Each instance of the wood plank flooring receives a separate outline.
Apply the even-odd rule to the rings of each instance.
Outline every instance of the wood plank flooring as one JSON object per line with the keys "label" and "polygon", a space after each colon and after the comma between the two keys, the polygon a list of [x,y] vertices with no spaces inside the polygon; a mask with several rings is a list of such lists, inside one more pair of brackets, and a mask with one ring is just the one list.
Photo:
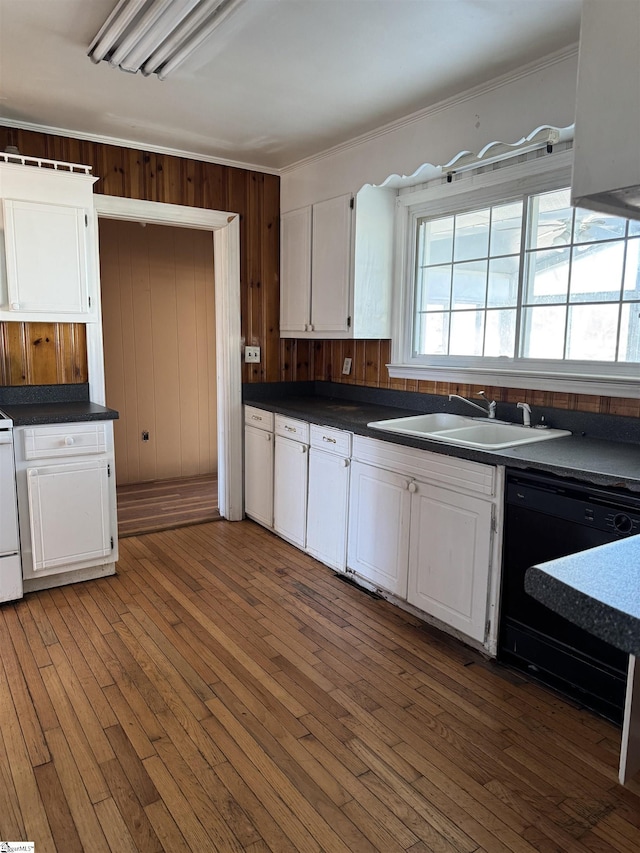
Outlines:
{"label": "wood plank flooring", "polygon": [[339,576],[252,523],[222,521],[123,540],[118,576],[38,593],[0,608],[0,840],[35,840],[36,853],[130,851],[272,851],[496,853],[639,851],[640,847],[640,781],[623,790],[615,781],[620,732],[613,726],[566,703],[399,610],[341,580]]}
{"label": "wood plank flooring", "polygon": [[118,530],[120,538],[184,526],[209,522],[220,518],[218,507],[218,480],[215,474],[188,478],[174,479],[135,484],[117,485]]}

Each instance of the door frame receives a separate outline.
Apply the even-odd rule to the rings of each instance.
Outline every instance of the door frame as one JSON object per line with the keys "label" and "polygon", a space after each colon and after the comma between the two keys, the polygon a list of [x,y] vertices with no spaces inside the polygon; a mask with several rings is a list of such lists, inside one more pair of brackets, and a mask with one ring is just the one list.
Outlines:
{"label": "door frame", "polygon": [[[243,519],[242,436],[241,319],[240,314],[240,234],[238,214],[157,202],[94,194],[96,241],[96,279],[99,283],[99,248],[97,218],[134,221],[211,231],[213,235],[213,252],[215,287],[217,390],[218,490],[220,515],[229,520],[234,521]],[[91,400],[105,404],[105,374],[101,304],[98,298],[95,323],[87,324],[87,352]]]}

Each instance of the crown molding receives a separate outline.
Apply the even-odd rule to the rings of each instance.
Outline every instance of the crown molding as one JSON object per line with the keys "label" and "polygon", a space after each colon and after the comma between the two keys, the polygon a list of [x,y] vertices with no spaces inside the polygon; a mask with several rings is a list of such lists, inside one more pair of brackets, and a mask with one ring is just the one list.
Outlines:
{"label": "crown molding", "polygon": [[113,145],[118,147],[129,148],[160,154],[177,157],[268,174],[279,176],[282,171],[256,164],[247,163],[164,146],[143,143],[138,140],[130,140],[114,137],[102,136],[98,134],[82,132],[70,129],[55,127],[29,122],[16,120],[0,116],[0,126],[66,137],[89,142]]}
{"label": "crown molding", "polygon": [[311,156],[302,159],[282,168],[279,174],[284,175],[299,168],[307,166],[409,126],[456,106],[503,87],[533,74],[565,61],[578,55],[578,42],[567,47],[520,67],[514,71],[505,74],[398,119]]}

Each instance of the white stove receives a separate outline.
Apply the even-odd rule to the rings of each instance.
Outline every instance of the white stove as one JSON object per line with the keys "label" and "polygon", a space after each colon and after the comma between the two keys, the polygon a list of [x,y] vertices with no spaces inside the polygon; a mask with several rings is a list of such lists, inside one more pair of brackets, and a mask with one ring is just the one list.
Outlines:
{"label": "white stove", "polygon": [[10,601],[22,598],[23,594],[22,571],[19,542],[14,452],[13,443],[12,420],[0,411],[0,602]]}

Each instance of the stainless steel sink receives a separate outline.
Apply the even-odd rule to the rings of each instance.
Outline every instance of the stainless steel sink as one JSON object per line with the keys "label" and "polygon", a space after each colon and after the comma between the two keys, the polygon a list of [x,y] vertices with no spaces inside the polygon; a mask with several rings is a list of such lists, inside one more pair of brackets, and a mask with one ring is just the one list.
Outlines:
{"label": "stainless steel sink", "polygon": [[390,432],[477,449],[498,450],[572,435],[569,431],[548,428],[542,429],[531,428],[516,424],[483,420],[445,413],[434,413],[423,415],[369,422],[368,427]]}

